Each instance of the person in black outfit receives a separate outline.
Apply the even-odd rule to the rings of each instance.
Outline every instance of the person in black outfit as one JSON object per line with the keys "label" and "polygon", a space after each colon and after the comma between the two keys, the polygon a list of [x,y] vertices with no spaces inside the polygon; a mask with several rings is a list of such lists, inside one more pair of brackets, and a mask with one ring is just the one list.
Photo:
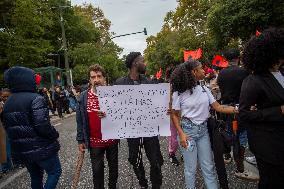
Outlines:
{"label": "person in black outfit", "polygon": [[[133,167],[135,173],[139,181],[140,187],[144,189],[148,188],[148,182],[145,176],[145,172],[142,159],[142,147],[144,147],[147,157],[150,163],[150,178],[152,185],[152,189],[159,189],[162,184],[162,178],[161,167],[163,164],[163,158],[161,154],[159,140],[157,136],[152,137],[134,138],[127,139],[129,150],[129,159],[128,159],[130,163]],[[145,68],[144,59],[140,52],[132,52],[126,56],[126,65],[129,70],[129,75],[125,77],[119,78],[115,83],[115,85],[131,85],[148,84],[152,83],[143,75],[145,72]]]}
{"label": "person in black outfit", "polygon": [[[31,178],[31,188],[34,189],[43,189],[41,188],[55,189],[60,177],[62,171],[58,153],[60,146],[59,141],[58,143],[59,134],[51,124],[49,118],[49,112],[47,104],[44,98],[37,93],[36,88],[35,75],[34,71],[28,68],[15,66],[6,71],[3,78],[11,90],[12,94],[7,100],[4,106],[3,115],[3,124],[11,143],[12,155],[14,161],[25,165],[26,166]],[[47,178],[44,185],[44,170],[47,174]]]}
{"label": "person in black outfit", "polygon": [[[280,72],[280,68],[284,65],[284,29],[271,28],[271,29],[266,30],[258,37],[255,36],[251,38],[245,47],[243,55],[243,64],[252,74],[245,79],[242,85],[240,100],[240,117],[241,121],[248,123],[248,139],[250,150],[254,153],[259,171],[260,177],[258,188],[261,189],[284,189],[284,75]],[[252,105],[257,108],[252,109]]]}
{"label": "person in black outfit", "polygon": [[[239,61],[240,53],[238,49],[227,49],[223,54],[225,58],[229,61],[229,65],[226,69],[221,70],[218,76],[217,81],[221,94],[221,104],[234,105],[239,104],[239,100],[241,88],[244,79],[249,75],[248,71],[238,65]],[[238,152],[234,159],[236,164],[236,168],[235,175],[240,178],[245,179],[254,180],[258,180],[258,177],[252,173],[244,169],[244,160],[245,148],[247,145],[247,135],[245,127],[238,121],[238,136],[239,138],[238,143],[239,143],[237,152]],[[228,136],[233,139],[232,130],[232,122],[234,118],[232,115],[223,115],[226,122]],[[225,161],[230,162],[231,158],[230,151],[231,153],[231,143],[226,143],[224,147],[225,147]],[[233,148],[236,148],[235,144]]]}
{"label": "person in black outfit", "polygon": [[63,111],[64,101],[65,97],[63,92],[59,86],[57,86],[55,87],[54,98],[55,102],[57,111],[60,118],[63,118],[63,113],[62,115]]}

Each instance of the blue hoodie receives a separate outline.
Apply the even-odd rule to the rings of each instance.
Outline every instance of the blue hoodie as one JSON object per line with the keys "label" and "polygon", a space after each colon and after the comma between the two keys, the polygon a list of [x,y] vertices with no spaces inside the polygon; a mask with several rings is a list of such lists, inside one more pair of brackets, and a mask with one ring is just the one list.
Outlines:
{"label": "blue hoodie", "polygon": [[59,134],[50,123],[49,116],[49,110],[44,98],[36,92],[35,74],[33,70],[22,67],[13,67],[5,72],[4,77],[5,82],[7,83],[12,92],[12,94],[5,103],[3,113],[4,126],[10,139],[12,151],[12,155],[15,160],[23,163],[43,160],[55,154],[59,151],[60,147],[58,140]]}

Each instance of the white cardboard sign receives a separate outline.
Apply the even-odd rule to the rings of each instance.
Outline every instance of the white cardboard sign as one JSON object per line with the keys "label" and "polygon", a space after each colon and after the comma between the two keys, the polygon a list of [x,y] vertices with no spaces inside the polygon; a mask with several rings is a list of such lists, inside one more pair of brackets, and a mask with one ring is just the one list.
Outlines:
{"label": "white cardboard sign", "polygon": [[166,82],[161,84],[124,85],[110,86],[101,86],[97,88],[97,93],[99,97],[99,102],[101,111],[106,112],[106,117],[102,119],[101,132],[102,130],[102,139],[116,139],[131,138],[159,136],[170,136],[170,116],[166,114],[169,107],[170,91],[170,85]]}

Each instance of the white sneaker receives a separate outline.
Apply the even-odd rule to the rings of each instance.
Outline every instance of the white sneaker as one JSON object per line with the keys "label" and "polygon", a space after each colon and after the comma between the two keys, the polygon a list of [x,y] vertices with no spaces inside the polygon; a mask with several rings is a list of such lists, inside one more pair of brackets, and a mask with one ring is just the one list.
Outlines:
{"label": "white sneaker", "polygon": [[245,170],[245,171],[241,173],[242,172],[235,172],[235,176],[241,179],[244,179],[253,181],[257,181],[259,180],[259,176],[252,172]]}
{"label": "white sneaker", "polygon": [[246,157],[245,160],[249,163],[254,165],[258,165],[257,164],[255,156],[250,156],[252,157]]}

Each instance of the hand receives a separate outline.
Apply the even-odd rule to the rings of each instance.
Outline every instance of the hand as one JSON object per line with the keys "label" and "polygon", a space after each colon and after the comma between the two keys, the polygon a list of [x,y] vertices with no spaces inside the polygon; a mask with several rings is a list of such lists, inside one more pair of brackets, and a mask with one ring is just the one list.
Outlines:
{"label": "hand", "polygon": [[79,144],[78,147],[80,152],[85,152],[86,148],[86,147],[85,143],[81,143],[83,144]]}
{"label": "hand", "polygon": [[169,109],[167,111],[167,115],[171,115],[172,111],[173,110]]}
{"label": "hand", "polygon": [[239,112],[238,108],[236,107],[232,107],[234,108],[233,111],[234,114],[238,114]]}
{"label": "hand", "polygon": [[255,106],[251,106],[250,109],[252,111],[257,111],[257,105],[253,105]]}
{"label": "hand", "polygon": [[102,118],[106,117],[106,113],[101,111],[98,111],[97,114],[100,118]]}
{"label": "hand", "polygon": [[180,134],[179,138],[180,136],[180,143],[183,148],[187,148],[188,146],[187,139],[188,141],[188,137],[185,133],[181,133],[183,134]]}
{"label": "hand", "polygon": [[282,114],[284,114],[284,105],[282,105],[281,108]]}

